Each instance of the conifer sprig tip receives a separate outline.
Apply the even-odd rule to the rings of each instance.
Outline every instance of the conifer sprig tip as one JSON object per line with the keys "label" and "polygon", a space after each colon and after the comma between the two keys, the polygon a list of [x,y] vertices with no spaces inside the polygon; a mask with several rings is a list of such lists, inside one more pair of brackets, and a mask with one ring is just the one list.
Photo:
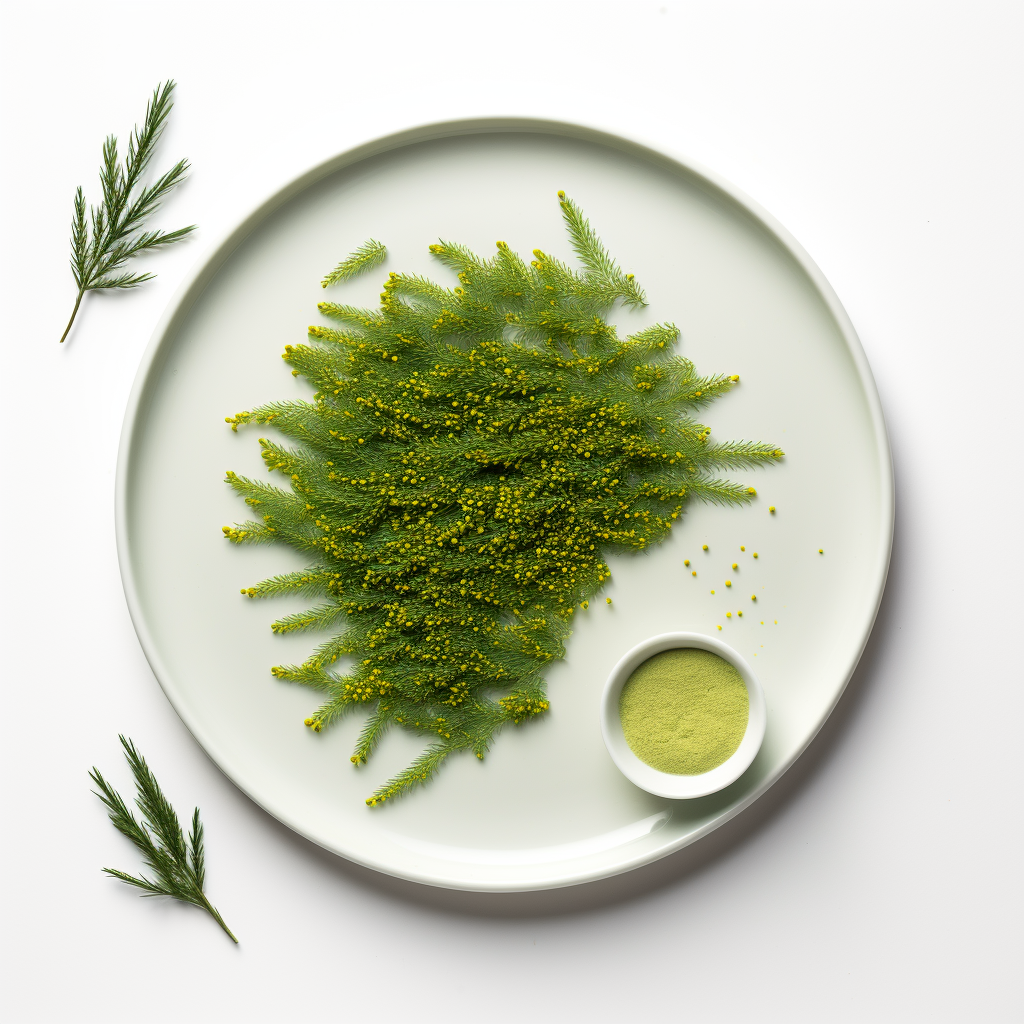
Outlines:
{"label": "conifer sprig tip", "polygon": [[103,872],[140,890],[142,896],[165,896],[194,905],[208,912],[236,945],[236,938],[205,894],[205,865],[204,834],[198,807],[194,809],[189,836],[186,840],[175,811],[163,793],[152,771],[131,740],[121,735],[120,740],[137,788],[135,804],[141,815],[141,822],[129,808],[119,793],[109,785],[97,768],[93,767],[89,774],[98,789],[93,791],[107,809],[112,824],[139,850],[152,877],[131,875],[117,869],[103,867]]}
{"label": "conifer sprig tip", "polygon": [[103,145],[100,177],[102,203],[89,208],[81,186],[76,191],[71,233],[71,269],[78,291],[73,311],[60,341],[65,341],[75,321],[84,296],[87,291],[134,288],[155,277],[152,273],[119,272],[135,256],[182,240],[195,230],[196,224],[170,231],[142,230],[145,220],[156,211],[165,197],[185,179],[190,164],[181,159],[149,185],[142,185],[141,180],[151,161],[173,105],[174,80],[168,80],[156,87],[148,104],[142,128],[135,127],[129,139],[124,166],[119,163],[116,136],[109,135]]}

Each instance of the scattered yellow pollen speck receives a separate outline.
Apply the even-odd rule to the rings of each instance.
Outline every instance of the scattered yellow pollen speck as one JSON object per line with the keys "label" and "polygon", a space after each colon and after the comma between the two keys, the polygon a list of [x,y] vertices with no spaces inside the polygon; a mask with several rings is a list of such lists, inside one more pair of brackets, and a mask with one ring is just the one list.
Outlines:
{"label": "scattered yellow pollen speck", "polygon": [[716,627],[718,630],[722,630],[722,626],[721,625],[717,625]]}
{"label": "scattered yellow pollen speck", "polygon": [[823,554],[823,549],[819,548],[818,551],[819,554]]}
{"label": "scattered yellow pollen speck", "polygon": [[734,570],[738,569],[738,563],[733,562],[731,567]]}
{"label": "scattered yellow pollen speck", "polygon": [[705,544],[702,546],[702,550],[706,551],[708,550],[708,546],[709,545]]}
{"label": "scattered yellow pollen speck", "polygon": [[745,551],[745,546],[743,545],[741,545],[740,548],[741,551]]}
{"label": "scattered yellow pollen speck", "polygon": [[755,559],[759,557],[757,552],[754,552],[753,554],[753,558],[755,558]]}
{"label": "scattered yellow pollen speck", "polygon": [[774,624],[778,624],[776,619],[775,621],[774,619]]}
{"label": "scattered yellow pollen speck", "polygon": [[690,565],[690,561],[689,559],[685,559],[684,562],[684,566],[688,566],[687,567]]}
{"label": "scattered yellow pollen speck", "polygon": [[613,603],[611,598],[609,597],[610,598],[606,598],[606,604],[610,605]]}
{"label": "scattered yellow pollen speck", "polygon": [[751,600],[754,601],[756,601],[756,595],[754,594],[751,595]]}
{"label": "scattered yellow pollen speck", "polygon": [[727,580],[726,579],[725,584],[728,588],[732,586],[732,582],[731,580]]}
{"label": "scattered yellow pollen speck", "polygon": [[730,381],[734,382],[734,383],[738,382],[740,378],[738,374],[734,375],[729,376]]}
{"label": "scattered yellow pollen speck", "polygon": [[691,575],[695,578],[697,574],[696,571],[691,571]]}
{"label": "scattered yellow pollen speck", "polygon": [[764,622],[762,619],[760,623],[761,624],[762,624],[763,626]]}
{"label": "scattered yellow pollen speck", "polygon": [[740,618],[741,617],[743,616],[743,612],[741,610],[737,612],[737,614]]}
{"label": "scattered yellow pollen speck", "polygon": [[774,514],[776,510],[774,505],[769,507],[769,512],[773,514]]}
{"label": "scattered yellow pollen speck", "polygon": [[753,495],[757,494],[756,493],[756,489],[752,487],[748,487],[747,489],[747,493]]}
{"label": "scattered yellow pollen speck", "polygon": [[732,615],[731,611],[730,611],[726,613],[726,617],[731,619]]}
{"label": "scattered yellow pollen speck", "polygon": [[713,588],[710,592],[713,596],[715,593],[715,589],[714,591]]}

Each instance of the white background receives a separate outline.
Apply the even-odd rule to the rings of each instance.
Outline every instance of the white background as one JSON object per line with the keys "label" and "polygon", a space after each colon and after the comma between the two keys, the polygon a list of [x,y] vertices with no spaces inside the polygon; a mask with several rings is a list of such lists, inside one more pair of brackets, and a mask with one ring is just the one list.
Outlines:
{"label": "white background", "polygon": [[[7,4],[2,16],[2,404],[5,421],[2,740],[3,802],[0,1016],[11,1021],[537,1020],[854,1021],[1020,1021],[1021,636],[1022,132],[1024,9],[1015,4],[729,3],[249,3]],[[617,131],[713,167],[781,219],[823,269],[858,327],[881,393],[896,463],[897,525],[890,578],[875,633],[846,696],[807,754],[753,809],[690,849],[625,877],[555,892],[500,896],[432,890],[353,867],[292,834],[242,796],[201,752],[163,697],[136,642],[120,586],[113,531],[114,470],[122,416],[137,364],[159,317],[189,267],[258,202],[308,166],[365,140],[425,121],[493,114],[548,116]],[[75,185],[95,197],[100,142],[110,130],[125,138],[157,81],[174,76],[180,91],[157,165],[187,154],[195,170],[161,215],[164,227],[199,222],[196,238],[149,261],[159,278],[133,294],[90,296],[68,344],[56,345],[74,300],[66,244]],[[85,775],[93,763],[125,789],[117,732],[134,737],[182,813],[199,803],[208,829],[208,892],[242,941],[238,949],[198,910],[137,897],[98,871],[104,863],[135,870],[137,855],[108,824]]]}

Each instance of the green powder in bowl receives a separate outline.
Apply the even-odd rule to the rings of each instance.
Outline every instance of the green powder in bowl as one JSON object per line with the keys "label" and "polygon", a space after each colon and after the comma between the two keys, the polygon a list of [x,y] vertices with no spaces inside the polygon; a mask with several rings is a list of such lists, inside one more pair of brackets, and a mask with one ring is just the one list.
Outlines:
{"label": "green powder in bowl", "polygon": [[673,648],[654,655],[637,667],[624,683],[619,700],[619,711],[624,735],[629,747],[641,761],[661,772],[680,775],[699,775],[714,769],[730,758],[743,740],[749,717],[749,700],[747,688],[741,675],[728,661],[709,651],[691,648]]}

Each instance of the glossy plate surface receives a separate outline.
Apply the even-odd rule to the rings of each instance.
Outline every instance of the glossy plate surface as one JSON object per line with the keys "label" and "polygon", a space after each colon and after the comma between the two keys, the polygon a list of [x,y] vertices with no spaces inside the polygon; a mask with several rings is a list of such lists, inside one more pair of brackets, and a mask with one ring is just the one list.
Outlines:
{"label": "glossy plate surface", "polygon": [[[798,757],[835,706],[860,656],[878,608],[888,566],[893,520],[892,468],[878,397],[859,342],[836,296],[806,254],[771,217],[714,175],[602,132],[545,121],[493,120],[427,126],[366,145],[314,169],[259,207],[193,274],[171,304],[143,360],[127,412],[118,466],[117,543],[129,609],[147,656],[171,703],[209,755],[244,792],[284,823],[331,851],[380,871],[434,885],[497,891],[556,887],[611,875],[657,859],[699,838],[750,804]],[[270,665],[302,661],[317,637],[271,635],[270,621],[306,605],[301,599],[249,602],[239,588],[304,564],[297,554],[283,547],[236,548],[223,540],[220,526],[245,519],[247,509],[222,481],[226,469],[266,479],[256,440],[268,427],[231,432],[223,417],[264,402],[309,394],[279,358],[284,345],[305,340],[307,324],[319,322],[320,278],[369,236],[387,243],[390,255],[382,270],[329,292],[340,301],[372,306],[389,269],[448,279],[426,250],[439,237],[464,243],[488,256],[498,238],[526,256],[534,247],[571,259],[555,194],[564,189],[583,207],[614,257],[647,289],[649,308],[615,315],[621,333],[670,319],[683,331],[680,349],[703,372],[740,373],[741,385],[706,411],[715,438],[774,441],[788,453],[782,465],[740,476],[759,489],[758,500],[744,510],[693,506],[666,543],[641,557],[614,558],[610,607],[599,599],[577,617],[567,659],[549,672],[550,713],[500,735],[486,761],[456,756],[427,788],[392,805],[370,810],[363,798],[422,749],[417,737],[392,731],[368,764],[356,770],[348,759],[361,723],[355,715],[317,736],[301,724],[317,703],[316,693],[272,679]],[[598,709],[604,681],[621,655],[649,636],[677,630],[719,635],[749,661],[766,691],[767,733],[755,762],[736,783],[710,797],[676,802],[639,791],[615,769],[602,740]]]}

